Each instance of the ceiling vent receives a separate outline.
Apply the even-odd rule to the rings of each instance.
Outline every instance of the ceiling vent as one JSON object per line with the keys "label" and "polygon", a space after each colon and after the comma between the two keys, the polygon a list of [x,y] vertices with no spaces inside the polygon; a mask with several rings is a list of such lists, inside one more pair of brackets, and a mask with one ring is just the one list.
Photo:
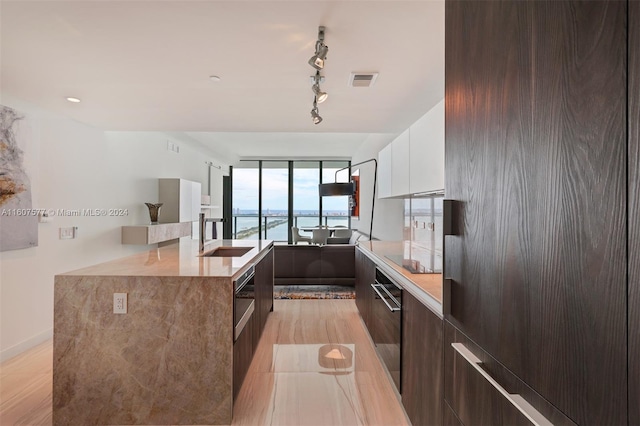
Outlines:
{"label": "ceiling vent", "polygon": [[374,84],[378,76],[378,72],[351,72],[349,79],[349,84],[348,82],[349,87],[372,87]]}

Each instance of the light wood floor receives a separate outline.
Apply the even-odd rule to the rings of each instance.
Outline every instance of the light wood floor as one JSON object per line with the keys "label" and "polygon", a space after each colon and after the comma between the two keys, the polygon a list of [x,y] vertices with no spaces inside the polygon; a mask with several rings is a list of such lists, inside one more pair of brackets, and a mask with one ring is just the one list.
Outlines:
{"label": "light wood floor", "polygon": [[[234,408],[233,425],[377,425],[409,425],[396,392],[378,358],[358,314],[353,300],[276,300],[259,345]],[[49,341],[0,365],[0,425],[51,425],[52,375],[52,342]]]}

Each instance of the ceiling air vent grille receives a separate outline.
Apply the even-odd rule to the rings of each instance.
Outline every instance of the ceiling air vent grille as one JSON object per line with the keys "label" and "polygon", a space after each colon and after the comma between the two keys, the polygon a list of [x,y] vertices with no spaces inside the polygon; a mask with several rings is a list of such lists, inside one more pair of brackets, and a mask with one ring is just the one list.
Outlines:
{"label": "ceiling air vent grille", "polygon": [[378,76],[378,72],[351,72],[349,79],[349,84],[347,84],[351,87],[372,87],[374,84]]}

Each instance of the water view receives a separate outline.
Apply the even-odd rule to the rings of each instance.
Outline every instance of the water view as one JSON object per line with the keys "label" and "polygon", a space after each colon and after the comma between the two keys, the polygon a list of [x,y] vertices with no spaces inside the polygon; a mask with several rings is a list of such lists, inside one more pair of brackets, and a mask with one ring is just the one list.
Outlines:
{"label": "water view", "polygon": [[[262,217],[263,239],[268,239],[278,241],[288,241],[288,218],[285,211],[270,211],[263,213]],[[258,216],[257,211],[243,211],[239,210],[233,216],[234,239],[258,239]],[[294,214],[294,226],[299,228],[312,227],[317,227],[320,223],[320,219],[317,211],[296,211]],[[322,224],[330,227],[339,226],[349,227],[349,218],[344,212],[330,211],[325,211],[322,220]],[[305,231],[301,231],[301,235],[305,235]],[[311,231],[307,234],[311,237]]]}

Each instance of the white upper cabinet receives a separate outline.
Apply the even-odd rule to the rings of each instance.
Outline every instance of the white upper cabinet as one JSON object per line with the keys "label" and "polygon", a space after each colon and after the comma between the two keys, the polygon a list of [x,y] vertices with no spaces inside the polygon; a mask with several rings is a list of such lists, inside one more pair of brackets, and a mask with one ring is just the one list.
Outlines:
{"label": "white upper cabinet", "polygon": [[163,205],[160,210],[159,218],[159,222],[165,223],[190,222],[199,220],[201,197],[201,183],[175,178],[163,178],[159,180],[159,200]]}
{"label": "white upper cabinet", "polygon": [[444,190],[444,98],[405,131],[379,152],[378,198],[401,197],[419,193]]}
{"label": "white upper cabinet", "polygon": [[378,157],[378,198],[384,198],[392,196],[392,144],[389,144],[379,152]]}
{"label": "white upper cabinet", "polygon": [[417,193],[444,189],[444,140],[445,112],[443,99],[410,127],[410,158],[409,162],[410,178],[410,186],[408,192],[413,194]]}
{"label": "white upper cabinet", "polygon": [[410,131],[408,128],[392,142],[392,177],[391,181],[392,185],[391,196],[398,196],[410,193]]}

